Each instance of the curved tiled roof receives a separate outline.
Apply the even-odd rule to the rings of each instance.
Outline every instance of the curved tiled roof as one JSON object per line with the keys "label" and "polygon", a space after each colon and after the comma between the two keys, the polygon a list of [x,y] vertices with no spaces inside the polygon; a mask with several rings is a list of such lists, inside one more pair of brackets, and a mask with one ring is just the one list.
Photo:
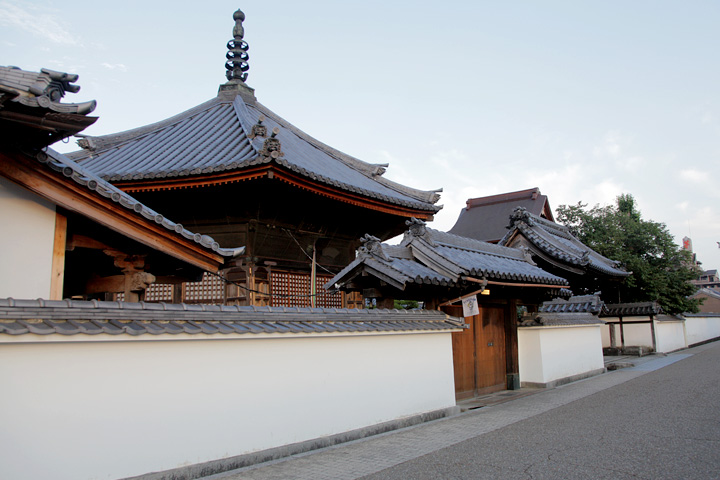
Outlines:
{"label": "curved tiled roof", "polygon": [[[336,150],[309,136],[257,102],[249,101],[238,95],[231,98],[221,95],[192,109],[158,123],[116,134],[98,137],[85,137],[79,142],[84,149],[68,155],[110,182],[147,181],[176,177],[189,177],[241,170],[256,165],[274,163],[315,182],[392,204],[435,213],[443,207],[434,205],[439,199],[438,193],[413,189],[382,178],[384,166],[368,164]],[[276,139],[280,141],[283,154],[275,158],[261,153],[265,139],[258,136],[251,138],[253,127],[262,118],[268,133],[278,128]]]}
{"label": "curved tiled roof", "polygon": [[349,309],[233,306],[150,303],[136,303],[68,300],[58,301],[40,300],[16,300],[0,298],[0,334],[13,335],[33,334],[42,335],[148,335],[171,334],[210,335],[275,333],[280,334],[317,333],[405,332],[410,331],[447,331],[462,328],[462,321],[438,311],[414,310]]}
{"label": "curved tiled roof", "polygon": [[579,241],[570,231],[567,227],[547,220],[524,210],[519,210],[511,216],[512,227],[499,243],[506,246],[518,231],[531,243],[543,253],[564,263],[573,266],[592,269],[607,275],[624,277],[631,274],[618,266],[618,262],[609,259],[601,255]]}
{"label": "curved tiled roof", "polygon": [[423,234],[407,233],[400,246],[381,245],[382,254],[362,253],[350,264],[325,285],[330,289],[334,284],[348,281],[361,268],[381,276],[386,276],[402,288],[409,283],[444,285],[454,285],[462,281],[464,276],[483,277],[488,280],[504,281],[566,286],[566,280],[543,270],[530,262],[523,251],[458,236],[423,227]]}
{"label": "curved tiled roof", "polygon": [[466,275],[481,277],[496,280],[508,280],[522,282],[545,283],[559,285],[567,285],[566,280],[543,270],[531,263],[522,250],[502,246],[438,231],[427,228],[426,238],[429,243],[434,244],[434,250],[441,256],[456,265]]}

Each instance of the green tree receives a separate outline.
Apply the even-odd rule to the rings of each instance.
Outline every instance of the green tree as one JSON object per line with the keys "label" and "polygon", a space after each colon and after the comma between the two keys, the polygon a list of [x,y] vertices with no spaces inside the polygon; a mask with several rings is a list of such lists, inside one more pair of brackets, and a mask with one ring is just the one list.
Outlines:
{"label": "green tree", "polygon": [[683,250],[675,243],[665,224],[643,219],[631,194],[623,194],[617,197],[615,205],[603,206],[597,205],[589,209],[581,201],[576,205],[560,205],[557,210],[557,220],[570,228],[580,241],[607,258],[617,261],[633,274],[621,283],[599,285],[607,302],[624,302],[657,301],[666,313],[698,312],[698,300],[688,298],[696,289],[689,281],[698,277],[699,269],[693,263],[689,252]]}

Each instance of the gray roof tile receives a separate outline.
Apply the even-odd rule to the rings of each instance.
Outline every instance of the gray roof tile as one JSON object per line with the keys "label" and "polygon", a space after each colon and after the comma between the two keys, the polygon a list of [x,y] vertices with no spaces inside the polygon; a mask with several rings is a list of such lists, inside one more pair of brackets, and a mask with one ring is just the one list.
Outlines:
{"label": "gray roof tile", "polygon": [[403,241],[399,246],[380,245],[381,254],[361,251],[358,257],[327,283],[324,288],[331,289],[336,284],[347,282],[361,270],[365,271],[401,289],[410,283],[447,286],[452,286],[461,281],[463,276],[484,277],[489,280],[558,285],[562,286],[567,285],[566,280],[543,270],[530,262],[527,256],[520,250],[496,245],[427,228],[423,226],[420,233],[407,232]]}
{"label": "gray roof tile", "polygon": [[[79,143],[86,148],[68,155],[98,175],[112,182],[131,180],[148,180],[171,177],[187,177],[243,169],[251,166],[273,162],[314,181],[392,204],[436,212],[441,208],[435,205],[440,196],[436,193],[413,189],[382,178],[384,168],[366,163],[335,150],[304,133],[259,103],[246,104],[240,95],[231,100],[220,96],[162,122],[125,132],[99,137],[87,137]],[[278,139],[284,156],[276,158],[261,155],[264,139],[260,137],[249,139],[248,134],[261,116],[269,132],[275,128],[279,129]]]}
{"label": "gray roof tile", "polygon": [[630,273],[620,268],[618,262],[609,259],[601,255],[579,241],[570,231],[567,227],[542,218],[518,207],[511,217],[512,226],[500,242],[500,245],[506,245],[518,231],[537,248],[546,254],[572,266],[588,268],[610,276],[623,277],[630,275]]}
{"label": "gray roof tile", "polygon": [[302,333],[443,330],[451,331],[462,328],[463,322],[438,311],[371,310],[252,307],[232,307],[189,305],[181,305],[171,308],[166,304],[110,302],[57,301],[0,299],[0,334],[11,335],[37,334],[42,335],[95,335],[99,333],[134,336],[185,333],[191,335],[216,335],[257,333]]}

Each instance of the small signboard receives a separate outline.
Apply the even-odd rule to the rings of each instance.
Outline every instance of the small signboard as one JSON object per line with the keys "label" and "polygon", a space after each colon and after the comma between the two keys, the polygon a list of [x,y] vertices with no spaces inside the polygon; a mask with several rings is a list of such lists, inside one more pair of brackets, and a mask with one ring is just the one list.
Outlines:
{"label": "small signboard", "polygon": [[463,298],[462,301],[463,313],[464,317],[471,317],[475,315],[479,315],[479,310],[478,303],[476,294],[468,297]]}

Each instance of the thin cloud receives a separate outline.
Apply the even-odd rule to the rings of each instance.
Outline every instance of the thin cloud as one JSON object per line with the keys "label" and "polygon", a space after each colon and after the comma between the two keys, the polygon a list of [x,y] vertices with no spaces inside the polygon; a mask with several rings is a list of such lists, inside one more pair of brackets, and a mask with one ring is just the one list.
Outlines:
{"label": "thin cloud", "polygon": [[125,72],[127,71],[127,67],[123,64],[116,64],[102,63],[101,65],[106,68],[110,70],[116,70],[120,71]]}
{"label": "thin cloud", "polygon": [[689,169],[680,171],[680,177],[684,180],[693,183],[699,184],[703,184],[707,182],[707,173],[696,169]]}
{"label": "thin cloud", "polygon": [[602,145],[595,147],[593,152],[596,157],[603,157],[608,156],[614,158],[618,157],[621,151],[621,147],[620,143],[621,139],[621,135],[616,131],[610,131],[605,136]]}
{"label": "thin cloud", "polygon": [[[66,45],[80,45],[79,39],[69,31],[54,17],[50,14],[27,10],[20,6],[4,1],[0,3],[0,26],[15,28],[25,31],[54,43]],[[31,7],[32,10],[38,9]]]}

